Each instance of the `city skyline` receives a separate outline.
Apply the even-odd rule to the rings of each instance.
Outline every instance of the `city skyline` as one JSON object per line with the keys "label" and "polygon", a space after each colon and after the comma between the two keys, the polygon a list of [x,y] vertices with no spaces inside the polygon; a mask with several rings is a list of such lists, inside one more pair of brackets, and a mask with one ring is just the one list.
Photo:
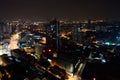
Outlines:
{"label": "city skyline", "polygon": [[119,1],[97,0],[98,1],[89,0],[91,1],[85,0],[68,0],[70,1],[64,0],[46,0],[8,0],[1,0],[0,5],[0,11],[1,9],[0,15],[0,19],[26,19],[39,20],[40,18],[45,19],[50,19],[54,17],[59,18],[69,18],[74,20],[83,19],[111,19],[120,20],[120,13],[119,9],[120,5],[119,6]]}

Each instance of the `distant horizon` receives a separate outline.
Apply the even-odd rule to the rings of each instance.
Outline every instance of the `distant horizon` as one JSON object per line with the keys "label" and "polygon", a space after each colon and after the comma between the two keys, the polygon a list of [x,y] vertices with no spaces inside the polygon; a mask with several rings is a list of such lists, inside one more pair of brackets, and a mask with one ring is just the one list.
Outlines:
{"label": "distant horizon", "polygon": [[106,18],[105,19],[97,18],[85,18],[87,19],[83,18],[85,19],[80,18],[76,19],[77,18],[71,18],[65,17],[67,18],[61,17],[57,17],[45,18],[41,18],[37,17],[35,18],[0,18],[0,21],[7,21],[5,20],[10,21],[23,20],[23,21],[27,20],[32,21],[50,21],[54,18],[56,18],[58,20],[73,21],[80,21],[93,20],[97,20],[110,21],[120,21],[120,19],[112,19],[108,18],[110,19]]}

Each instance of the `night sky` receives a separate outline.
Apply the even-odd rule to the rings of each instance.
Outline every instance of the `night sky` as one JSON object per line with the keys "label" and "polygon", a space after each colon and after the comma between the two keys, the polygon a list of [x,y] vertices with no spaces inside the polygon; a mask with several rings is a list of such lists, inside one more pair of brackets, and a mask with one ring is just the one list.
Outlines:
{"label": "night sky", "polygon": [[16,19],[21,18],[26,19],[32,19],[34,20],[42,18],[47,19],[54,17],[59,18],[63,18],[78,19],[120,19],[120,1],[118,0],[112,0],[114,1],[108,0],[0,0],[0,19]]}

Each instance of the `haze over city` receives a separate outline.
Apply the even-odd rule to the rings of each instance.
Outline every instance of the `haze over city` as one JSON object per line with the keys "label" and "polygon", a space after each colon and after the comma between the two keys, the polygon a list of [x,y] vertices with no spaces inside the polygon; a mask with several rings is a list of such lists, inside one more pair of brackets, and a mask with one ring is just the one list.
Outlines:
{"label": "haze over city", "polygon": [[0,19],[29,19],[34,20],[45,19],[49,19],[53,17],[62,18],[67,18],[75,20],[84,19],[112,19],[119,20],[120,18],[120,12],[119,8],[120,6],[119,4],[120,2],[116,0],[1,0],[0,5]]}

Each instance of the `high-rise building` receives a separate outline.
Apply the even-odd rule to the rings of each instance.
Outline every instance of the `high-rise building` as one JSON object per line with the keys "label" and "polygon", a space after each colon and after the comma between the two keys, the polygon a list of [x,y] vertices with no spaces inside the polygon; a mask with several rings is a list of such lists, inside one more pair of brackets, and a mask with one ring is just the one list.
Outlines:
{"label": "high-rise building", "polygon": [[49,22],[50,23],[46,25],[46,32],[48,36],[47,39],[47,44],[52,45],[50,44],[54,44],[51,46],[56,46],[56,49],[58,49],[59,41],[59,22],[55,19],[53,19],[53,20]]}

